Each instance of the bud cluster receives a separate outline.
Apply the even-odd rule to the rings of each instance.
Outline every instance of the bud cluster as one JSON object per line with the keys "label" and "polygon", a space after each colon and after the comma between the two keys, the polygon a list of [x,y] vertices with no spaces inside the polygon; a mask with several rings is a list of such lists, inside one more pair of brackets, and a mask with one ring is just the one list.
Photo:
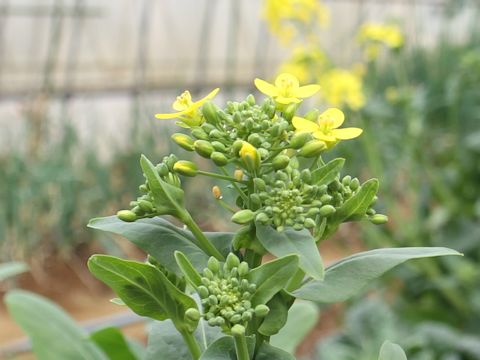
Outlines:
{"label": "bud cluster", "polygon": [[239,258],[231,252],[223,264],[213,257],[209,259],[207,268],[204,269],[201,279],[202,285],[197,288],[203,306],[204,312],[203,316],[210,326],[220,326],[224,332],[230,333],[234,326],[239,325],[246,328],[249,322],[254,316],[259,317],[263,317],[267,315],[270,309],[265,305],[258,305],[253,309],[251,299],[256,290],[256,285],[248,281],[249,268],[247,262],[240,262]]}
{"label": "bud cluster", "polygon": [[[147,180],[139,186],[139,189],[143,194],[134,201],[130,201],[130,210],[121,210],[117,212],[117,216],[122,220],[128,222],[132,222],[141,218],[150,218],[157,215],[157,211],[155,207],[153,197]],[[174,171],[174,168],[179,159],[173,154],[172,154],[163,158],[162,162],[158,164],[155,168],[161,180],[165,181],[167,183],[176,187],[180,187],[181,183],[179,178]]]}

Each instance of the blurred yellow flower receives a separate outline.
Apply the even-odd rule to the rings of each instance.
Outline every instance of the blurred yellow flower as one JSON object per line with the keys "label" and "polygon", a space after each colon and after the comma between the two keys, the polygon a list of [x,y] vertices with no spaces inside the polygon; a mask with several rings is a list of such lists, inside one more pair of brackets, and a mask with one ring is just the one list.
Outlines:
{"label": "blurred yellow flower", "polygon": [[359,128],[346,128],[338,129],[344,123],[344,113],[340,110],[336,108],[329,108],[318,116],[316,122],[305,119],[297,116],[293,117],[292,124],[298,132],[309,132],[316,138],[325,142],[329,148],[336,144],[340,140],[346,140],[355,138],[361,135],[363,130]]}
{"label": "blurred yellow flower", "polygon": [[392,49],[394,49],[402,47],[404,43],[404,36],[400,29],[397,25],[385,24],[366,23],[360,27],[357,37],[359,42],[359,43],[365,46],[365,54],[367,58],[371,60],[377,58],[380,51],[381,46],[384,45]]}
{"label": "blurred yellow flower", "polygon": [[202,116],[199,111],[199,108],[206,102],[210,100],[215,97],[219,90],[219,88],[217,88],[212,91],[206,96],[200,100],[194,102],[189,91],[186,91],[176,98],[175,102],[172,104],[172,108],[178,112],[163,114],[156,114],[155,117],[159,119],[168,119],[179,118],[181,121],[180,125],[193,126],[198,126],[204,121]]}
{"label": "blurred yellow flower", "polygon": [[318,25],[323,26],[327,24],[329,20],[329,13],[326,7],[318,0],[265,0],[263,12],[264,19],[266,19],[270,29],[284,44],[288,44],[296,34],[297,30],[296,26],[301,25],[315,26]]}
{"label": "blurred yellow flower", "polygon": [[336,107],[346,105],[353,110],[357,110],[363,107],[366,101],[363,91],[363,83],[360,68],[355,68],[353,71],[335,68],[324,73],[320,78],[319,82],[321,86],[321,95],[325,102]]}
{"label": "blurred yellow flower", "polygon": [[271,84],[263,80],[256,78],[254,82],[259,91],[273,98],[277,103],[285,105],[293,103],[300,103],[304,97],[305,98],[312,96],[320,90],[320,85],[312,85],[300,86],[297,78],[291,74],[287,73],[282,73],[275,78],[275,83]]}
{"label": "blurred yellow flower", "polygon": [[328,61],[326,54],[317,46],[297,46],[293,51],[291,58],[283,64],[282,64],[278,73],[289,73],[295,76],[302,83],[308,82],[310,79],[315,78],[319,74],[327,67]]}

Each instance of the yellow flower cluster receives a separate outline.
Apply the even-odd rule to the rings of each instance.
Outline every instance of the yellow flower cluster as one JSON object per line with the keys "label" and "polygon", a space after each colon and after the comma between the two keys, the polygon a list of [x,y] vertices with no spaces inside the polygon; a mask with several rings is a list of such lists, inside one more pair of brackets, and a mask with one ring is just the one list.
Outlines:
{"label": "yellow flower cluster", "polygon": [[284,105],[288,105],[292,103],[300,103],[303,98],[311,97],[320,90],[320,85],[310,85],[300,86],[299,81],[294,75],[287,73],[283,73],[276,77],[274,85],[260,79],[255,79],[255,85],[261,92],[273,98],[277,104]]}
{"label": "yellow flower cluster", "polygon": [[294,75],[298,78],[300,82],[307,82],[321,74],[328,65],[328,59],[326,54],[317,46],[303,46],[303,45],[295,48],[290,59],[281,65],[279,73],[289,73]]}
{"label": "yellow flower cluster", "polygon": [[285,44],[289,44],[298,33],[298,25],[312,27],[319,25],[323,26],[327,24],[329,19],[329,13],[325,6],[318,0],[265,0],[263,15],[267,22],[272,33],[276,35]]}
{"label": "yellow flower cluster", "polygon": [[333,106],[339,107],[345,104],[353,110],[357,110],[363,107],[366,101],[364,97],[362,76],[357,72],[349,70],[337,68],[326,71],[320,78],[321,92],[322,99],[327,103]]}
{"label": "yellow flower cluster", "polygon": [[388,48],[395,49],[402,47],[404,43],[404,36],[400,29],[397,25],[385,24],[365,23],[359,30],[357,37],[360,44],[365,45],[365,55],[370,60],[377,58],[381,48],[381,46],[387,46]]}

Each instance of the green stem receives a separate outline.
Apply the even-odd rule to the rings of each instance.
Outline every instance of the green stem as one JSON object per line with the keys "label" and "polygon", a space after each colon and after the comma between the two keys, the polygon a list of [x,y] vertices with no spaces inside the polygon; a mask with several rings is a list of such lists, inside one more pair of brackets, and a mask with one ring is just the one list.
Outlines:
{"label": "green stem", "polygon": [[236,182],[243,183],[243,181],[242,180],[238,180],[232,177],[215,173],[198,170],[198,174],[218,179],[225,180],[232,182]]}
{"label": "green stem", "polygon": [[213,245],[193,219],[189,213],[185,213],[181,220],[188,228],[192,233],[199,243],[199,245],[205,253],[216,258],[220,261],[224,261],[225,260],[223,256]]}
{"label": "green stem", "polygon": [[190,333],[182,330],[181,334],[192,356],[193,360],[198,360],[200,357],[202,352],[200,347],[193,335]]}
{"label": "green stem", "polygon": [[236,335],[238,336],[234,336],[235,350],[236,350],[237,360],[250,360],[249,351],[248,353],[248,348],[245,335]]}

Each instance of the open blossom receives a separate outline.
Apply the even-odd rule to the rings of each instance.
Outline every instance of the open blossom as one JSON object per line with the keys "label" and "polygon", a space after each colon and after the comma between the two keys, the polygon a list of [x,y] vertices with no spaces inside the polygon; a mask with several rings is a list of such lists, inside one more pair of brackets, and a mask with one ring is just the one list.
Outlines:
{"label": "open blossom", "polygon": [[299,131],[309,132],[316,138],[325,142],[330,147],[340,140],[346,140],[358,137],[364,130],[357,128],[338,128],[344,123],[344,113],[340,110],[336,108],[330,108],[318,116],[317,121],[312,121],[299,117],[295,116],[292,121],[293,126]]}
{"label": "open blossom", "polygon": [[282,73],[276,77],[274,84],[272,84],[260,79],[255,79],[255,84],[259,91],[273,98],[278,104],[287,105],[293,103],[300,103],[304,97],[305,98],[312,96],[320,90],[320,85],[312,85],[300,86],[298,79],[294,76],[288,73]]}
{"label": "open blossom", "polygon": [[206,102],[210,100],[215,97],[219,90],[219,88],[217,88],[212,91],[206,96],[200,100],[194,102],[189,91],[186,91],[176,98],[175,102],[172,104],[172,108],[178,112],[162,114],[156,114],[155,117],[159,119],[168,119],[179,118],[183,123],[189,127],[201,125],[203,121],[202,117],[198,109]]}

